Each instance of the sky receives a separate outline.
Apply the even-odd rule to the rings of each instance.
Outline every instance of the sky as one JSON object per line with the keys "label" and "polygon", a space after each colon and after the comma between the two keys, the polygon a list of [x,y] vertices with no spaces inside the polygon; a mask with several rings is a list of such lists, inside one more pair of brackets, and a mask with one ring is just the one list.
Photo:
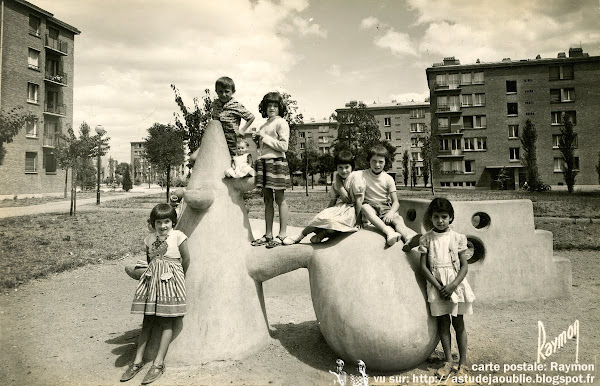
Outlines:
{"label": "sky", "polygon": [[130,162],[130,141],[143,141],[154,122],[173,123],[178,108],[170,84],[176,85],[186,105],[193,106],[193,98],[202,96],[207,88],[215,98],[214,81],[221,76],[230,76],[236,83],[235,98],[256,115],[256,127],[263,123],[257,107],[263,95],[272,90],[286,91],[296,100],[305,120],[327,118],[351,99],[369,103],[423,101],[428,95],[425,69],[449,56],[455,56],[463,64],[500,61],[504,59],[550,58],[573,47],[581,47],[592,56],[600,56],[600,0],[225,0],[28,0],[81,31],[75,38],[74,128],[84,121],[91,126],[102,125],[111,139],[109,155],[121,162]]}

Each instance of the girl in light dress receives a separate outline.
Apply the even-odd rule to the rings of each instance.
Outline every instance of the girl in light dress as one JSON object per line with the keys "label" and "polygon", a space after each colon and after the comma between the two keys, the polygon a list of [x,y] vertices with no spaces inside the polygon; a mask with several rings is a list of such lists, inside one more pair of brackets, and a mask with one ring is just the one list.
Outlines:
{"label": "girl in light dress", "polygon": [[319,213],[309,222],[307,227],[298,235],[294,239],[294,243],[299,243],[303,238],[312,233],[316,234],[310,239],[311,243],[319,243],[325,238],[329,238],[338,233],[347,232],[354,232],[358,230],[361,223],[360,219],[362,203],[364,198],[365,186],[365,182],[358,173],[352,173],[354,166],[354,156],[348,151],[341,151],[334,159],[337,171],[332,184],[332,188],[330,192],[330,201],[328,207]]}
{"label": "girl in light dress", "polygon": [[132,379],[143,367],[143,356],[153,328],[160,328],[161,336],[158,351],[151,367],[143,380],[141,384],[148,384],[159,378],[165,371],[164,360],[173,335],[173,327],[176,319],[186,314],[187,308],[186,303],[185,274],[189,266],[190,260],[187,244],[187,236],[182,232],[173,228],[177,223],[177,215],[174,207],[168,204],[158,204],[151,210],[149,223],[155,231],[147,235],[144,240],[148,263],[148,267],[141,276],[135,294],[131,309],[131,313],[144,315],[142,330],[139,336],[135,359],[129,367],[121,377],[122,382]]}
{"label": "girl in light dress", "polygon": [[238,178],[250,177],[255,176],[256,172],[251,166],[252,162],[252,156],[248,153],[249,147],[249,143],[242,138],[237,139],[235,155],[232,160],[232,166],[225,171],[225,177]]}
{"label": "girl in light dress", "polygon": [[[431,315],[437,318],[439,334],[445,356],[444,365],[435,372],[438,377],[448,377],[451,372],[457,370],[457,376],[464,379],[467,371],[467,333],[462,315],[472,314],[472,303],[475,299],[474,293],[466,279],[468,268],[467,240],[465,236],[454,231],[450,226],[454,219],[454,211],[450,202],[443,198],[434,198],[430,204],[426,213],[426,217],[432,220],[433,228],[421,236],[419,244],[420,260],[421,269],[427,280],[427,292]],[[459,351],[459,363],[457,369],[452,365],[450,324],[454,327]]]}

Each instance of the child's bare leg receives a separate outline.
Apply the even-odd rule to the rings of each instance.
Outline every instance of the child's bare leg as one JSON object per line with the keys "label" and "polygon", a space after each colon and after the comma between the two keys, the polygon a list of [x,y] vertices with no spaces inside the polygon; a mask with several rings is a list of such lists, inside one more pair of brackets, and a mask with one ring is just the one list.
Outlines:
{"label": "child's bare leg", "polygon": [[279,236],[282,240],[286,237],[287,233],[287,229],[289,210],[287,202],[285,199],[285,190],[275,190],[275,200],[278,206],[279,210],[279,221],[280,223]]}
{"label": "child's bare leg", "polygon": [[437,316],[438,328],[441,342],[445,357],[445,362],[452,362],[451,347],[450,321],[450,316],[448,315]]}
{"label": "child's bare leg", "polygon": [[157,317],[158,322],[161,330],[161,336],[159,346],[156,357],[154,360],[153,364],[158,366],[163,365],[165,357],[172,339],[173,333],[173,318],[165,317]]}
{"label": "child's bare leg", "polygon": [[310,226],[308,226],[304,228],[301,233],[294,238],[294,242],[297,243],[298,243],[308,235],[311,233],[319,231],[318,230],[318,228]]}
{"label": "child's bare leg", "polygon": [[391,227],[386,224],[380,219],[375,210],[371,206],[367,204],[362,204],[362,216],[366,219],[370,221],[376,228],[385,234],[386,238],[386,245],[391,246],[402,236]]}
{"label": "child's bare leg", "polygon": [[274,207],[273,190],[269,188],[263,188],[263,198],[265,205],[265,222],[266,230],[265,232],[266,236],[272,238],[273,231],[272,233],[274,214]]}
{"label": "child's bare leg", "polygon": [[136,351],[136,355],[134,361],[135,364],[139,364],[143,362],[143,357],[148,340],[149,340],[152,329],[154,322],[155,317],[151,316],[146,316],[145,314],[143,321],[142,329],[138,338],[138,342]]}
{"label": "child's bare leg", "polygon": [[329,237],[337,232],[334,231],[325,229],[321,229],[317,228],[316,234],[310,239],[311,243],[316,244],[321,243],[324,238]]}
{"label": "child's bare leg", "polygon": [[452,324],[454,328],[456,334],[457,344],[459,352],[459,366],[466,365],[467,359],[467,333],[465,328],[464,323],[463,315],[457,315],[456,317],[452,317]]}

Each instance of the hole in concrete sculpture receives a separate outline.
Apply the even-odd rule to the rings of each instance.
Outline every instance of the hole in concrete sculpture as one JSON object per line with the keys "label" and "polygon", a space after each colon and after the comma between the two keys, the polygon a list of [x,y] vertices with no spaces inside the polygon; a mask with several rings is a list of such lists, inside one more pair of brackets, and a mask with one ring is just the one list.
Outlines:
{"label": "hole in concrete sculpture", "polygon": [[409,209],[406,213],[406,219],[409,221],[415,221],[416,217],[416,210],[414,209]]}
{"label": "hole in concrete sculpture", "polygon": [[476,212],[472,217],[472,224],[475,228],[480,229],[485,229],[489,227],[491,222],[491,218],[490,217],[487,213],[481,212]]}
{"label": "hole in concrete sculpture", "polygon": [[479,239],[471,236],[467,236],[467,240],[468,252],[467,250],[468,263],[471,264],[484,259],[485,255],[485,247],[482,241]]}

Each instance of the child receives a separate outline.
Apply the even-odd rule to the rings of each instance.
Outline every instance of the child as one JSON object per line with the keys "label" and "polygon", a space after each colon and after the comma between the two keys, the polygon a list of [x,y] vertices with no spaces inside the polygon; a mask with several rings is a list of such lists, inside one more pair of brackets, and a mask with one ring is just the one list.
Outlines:
{"label": "child", "polygon": [[454,211],[450,202],[443,198],[434,198],[429,206],[425,216],[433,222],[433,228],[427,232],[421,237],[418,250],[421,254],[420,263],[421,269],[427,280],[427,292],[431,315],[437,317],[439,333],[445,357],[445,365],[435,372],[438,377],[447,377],[453,370],[451,359],[451,346],[450,323],[454,327],[460,356],[457,376],[465,377],[467,369],[467,334],[462,315],[472,314],[472,303],[475,299],[473,292],[465,277],[468,271],[467,254],[467,240],[465,236],[449,228],[454,218]]}
{"label": "child", "polygon": [[[265,215],[266,233],[261,237],[252,241],[253,246],[266,245],[267,249],[282,245],[292,245],[295,241],[286,235],[288,218],[288,206],[284,195],[285,189],[291,187],[288,166],[285,153],[288,148],[290,131],[288,123],[281,117],[286,114],[287,110],[282,97],[278,92],[269,92],[263,98],[259,106],[259,110],[263,118],[267,118],[267,122],[261,126],[257,133],[260,141],[260,156],[256,163],[256,188],[262,188],[265,206]],[[280,225],[278,237],[273,238],[274,200],[279,208],[279,219]]]}
{"label": "child", "polygon": [[[310,239],[311,243],[319,243],[326,237],[330,237],[339,232],[354,232],[359,229],[355,226],[360,223],[360,216],[365,187],[365,181],[356,173],[352,173],[354,166],[354,158],[349,151],[341,151],[334,159],[337,171],[330,192],[330,201],[328,207],[315,216],[309,223],[307,227],[293,240],[298,243],[309,234],[314,232],[316,234]],[[336,204],[339,197],[340,202]]]}
{"label": "child", "polygon": [[419,239],[419,235],[411,229],[406,226],[403,219],[398,213],[399,204],[397,199],[395,182],[391,176],[384,171],[386,160],[390,157],[387,149],[380,144],[369,149],[367,155],[370,167],[366,170],[358,171],[364,179],[366,183],[366,188],[362,210],[362,217],[369,221],[379,230],[386,235],[386,246],[392,246],[403,237],[406,243],[402,250],[407,251],[418,245]]}
{"label": "child", "polygon": [[233,178],[241,178],[249,176],[255,176],[255,172],[251,165],[252,161],[252,156],[248,152],[249,144],[246,140],[242,139],[238,139],[236,147],[236,156],[233,157],[232,162],[232,166],[225,171],[225,176]]}
{"label": "child", "polygon": [[138,344],[134,361],[121,377],[122,382],[132,379],[143,367],[143,357],[146,346],[154,327],[160,328],[161,332],[160,342],[157,354],[150,369],[144,378],[141,384],[148,384],[159,378],[165,370],[164,359],[171,341],[172,337],[175,318],[180,317],[186,314],[186,294],[184,277],[190,262],[187,244],[187,236],[180,231],[172,229],[177,222],[177,216],[174,208],[168,204],[157,204],[150,213],[150,223],[156,232],[147,235],[144,241],[149,265],[139,281],[130,312],[144,314],[142,330],[138,339]]}

